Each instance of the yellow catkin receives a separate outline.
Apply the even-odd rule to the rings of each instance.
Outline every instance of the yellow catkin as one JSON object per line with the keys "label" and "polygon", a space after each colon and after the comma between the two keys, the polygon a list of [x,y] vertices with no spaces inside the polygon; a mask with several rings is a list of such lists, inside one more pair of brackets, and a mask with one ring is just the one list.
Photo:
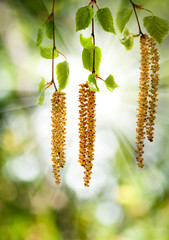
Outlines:
{"label": "yellow catkin", "polygon": [[52,129],[52,136],[51,143],[52,147],[51,150],[51,154],[53,165],[53,171],[55,179],[56,184],[60,184],[60,170],[61,166],[63,168],[65,164],[65,159],[66,135],[66,97],[65,93],[61,92],[54,92],[52,96],[51,102],[52,106],[51,115],[52,125],[51,123]]}
{"label": "yellow catkin", "polygon": [[92,168],[93,164],[92,162],[94,159],[94,148],[96,129],[96,108],[96,92],[92,91],[89,89],[88,88],[87,93],[88,106],[87,111],[87,155],[85,168],[84,175],[85,173],[84,181],[84,185],[87,187],[89,187],[91,177],[90,176],[92,173]]}
{"label": "yellow catkin", "polygon": [[138,110],[137,118],[137,122],[136,135],[137,133],[136,140],[136,152],[137,156],[136,157],[137,163],[140,168],[143,168],[144,164],[143,163],[144,158],[143,157],[144,151],[144,147],[145,131],[147,119],[148,106],[148,102],[149,82],[149,78],[150,80],[149,74],[150,60],[149,53],[149,49],[148,36],[146,33],[145,35],[140,37],[140,43],[141,57],[141,61],[139,87],[140,91],[139,92],[138,107],[137,112]]}
{"label": "yellow catkin", "polygon": [[154,127],[155,123],[154,122],[156,118],[155,113],[156,115],[156,107],[157,107],[156,103],[158,100],[157,96],[158,96],[159,75],[158,72],[160,68],[159,63],[159,56],[158,51],[156,45],[156,41],[155,43],[154,39],[150,38],[149,41],[150,52],[151,58],[151,69],[150,67],[151,73],[151,85],[150,83],[151,88],[149,92],[149,105],[147,123],[147,137],[150,142],[153,142],[154,134]]}
{"label": "yellow catkin", "polygon": [[79,126],[79,159],[80,165],[84,167],[86,162],[86,155],[87,137],[87,91],[88,85],[86,84],[80,84],[79,93],[79,113],[79,121],[80,119]]}
{"label": "yellow catkin", "polygon": [[92,166],[93,166],[92,162],[94,159],[94,149],[95,135],[96,129],[95,131],[96,125],[95,113],[96,103],[96,94],[95,92],[90,90],[87,83],[86,84],[82,84],[80,85],[79,94],[79,103],[80,101],[79,109],[80,107],[79,113],[79,117],[80,121],[79,126],[79,140],[80,138],[79,147],[79,161],[84,168],[85,169],[84,174],[84,186],[89,187],[92,171]]}

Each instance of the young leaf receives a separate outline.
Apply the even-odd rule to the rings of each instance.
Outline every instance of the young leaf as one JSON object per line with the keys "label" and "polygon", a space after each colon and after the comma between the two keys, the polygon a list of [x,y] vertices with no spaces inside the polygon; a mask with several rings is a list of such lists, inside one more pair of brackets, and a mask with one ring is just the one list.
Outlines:
{"label": "young leaf", "polygon": [[36,47],[40,46],[44,38],[44,34],[45,36],[44,31],[44,26],[42,25],[38,30],[37,34]]}
{"label": "young leaf", "polygon": [[68,84],[69,80],[69,65],[67,61],[63,61],[65,62],[58,63],[56,66],[56,71],[59,88],[58,91],[60,91],[64,89],[65,89]]}
{"label": "young leaf", "polygon": [[45,91],[41,93],[38,99],[38,105],[42,105],[44,103],[45,97]]}
{"label": "young leaf", "polygon": [[42,79],[40,83],[38,85],[39,88],[38,91],[40,94],[43,90],[44,91],[46,83],[45,84],[45,80],[42,76]]}
{"label": "young leaf", "polygon": [[[43,58],[48,59],[52,59],[53,45],[52,43],[51,45],[45,46],[46,47],[40,46],[40,54]],[[54,58],[58,57],[58,53],[56,49],[55,48],[54,54]]]}
{"label": "young leaf", "polygon": [[122,33],[126,25],[130,19],[131,16],[133,11],[132,9],[123,8],[119,8],[116,15],[116,24],[120,33]]}
{"label": "young leaf", "polygon": [[[53,20],[50,19],[49,18],[45,24],[45,29],[46,35],[49,39],[53,39]],[[55,30],[56,30],[56,26],[54,25]]]}
{"label": "young leaf", "polygon": [[114,25],[112,14],[109,8],[102,8],[98,10],[96,14],[98,20],[100,24],[105,31],[110,32],[115,34],[115,30]]}
{"label": "young leaf", "polygon": [[[91,72],[93,71],[93,49],[85,49],[84,47],[82,54],[82,59],[84,68],[85,68]],[[95,47],[95,70],[96,74],[99,74],[99,69],[101,61],[102,53],[101,54],[101,49],[99,47]]]}
{"label": "young leaf", "polygon": [[80,42],[82,46],[83,47],[87,49],[92,49],[96,46],[93,45],[93,37],[92,36],[88,38],[83,37],[82,33],[81,35],[80,33]]}
{"label": "young leaf", "polygon": [[155,40],[159,43],[161,43],[166,35],[168,34],[169,28],[169,22],[167,20],[154,16],[148,16],[143,19],[144,23],[144,25],[147,31],[151,36]]}
{"label": "young leaf", "polygon": [[125,46],[126,50],[131,50],[133,46],[134,42],[134,39],[127,28],[126,27],[123,33],[124,38],[123,38],[119,41]]}
{"label": "young leaf", "polygon": [[85,6],[87,7],[83,7],[79,8],[76,14],[76,31],[82,30],[85,29],[91,24],[94,13],[93,8],[90,6]]}
{"label": "young leaf", "polygon": [[46,79],[42,78],[41,82],[38,84],[39,88],[38,90],[40,94],[39,98],[38,99],[38,104],[41,105],[43,104],[45,97],[45,89],[46,83],[45,85],[45,80]]}
{"label": "young leaf", "polygon": [[96,78],[95,79],[95,74],[90,74],[88,78],[88,85],[90,89],[91,90],[97,92],[99,92],[100,91],[97,85]]}
{"label": "young leaf", "polygon": [[111,92],[116,88],[120,86],[118,85],[117,85],[115,81],[113,76],[111,75],[110,74],[106,80],[105,79],[105,84],[108,90]]}

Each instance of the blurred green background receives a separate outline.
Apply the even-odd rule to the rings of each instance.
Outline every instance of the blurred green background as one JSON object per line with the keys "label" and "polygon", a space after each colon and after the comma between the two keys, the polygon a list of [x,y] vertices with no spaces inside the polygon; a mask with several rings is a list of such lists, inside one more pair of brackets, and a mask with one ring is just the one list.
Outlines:
{"label": "blurred green background", "polygon": [[[37,85],[43,75],[48,82],[51,77],[51,61],[41,59],[38,48],[35,48],[36,36],[39,25],[46,19],[51,11],[52,5],[52,0],[0,0],[0,7],[0,164],[0,240],[151,240],[169,240],[169,232],[169,134],[169,35],[159,47],[161,69],[160,74],[160,91],[154,144],[146,142],[145,153],[145,166],[143,170],[138,169],[135,162],[135,135],[139,72],[139,39],[135,39],[135,45],[131,52],[127,52],[119,42],[118,37],[105,33],[96,26],[96,44],[101,47],[103,56],[100,74],[105,77],[112,73],[120,87],[112,93],[108,93],[103,84],[99,83],[101,92],[97,94],[97,121],[96,152],[91,183],[91,187],[86,189],[83,186],[83,171],[78,163],[78,84],[87,80],[88,72],[82,68],[81,55],[82,49],[79,42],[79,34],[75,30],[75,13],[79,7],[87,5],[89,2],[85,0],[56,0],[56,9],[55,14],[57,29],[56,43],[59,50],[67,56],[70,67],[70,83],[66,91],[68,100],[67,153],[67,163],[62,172],[62,184],[58,187],[54,182],[50,157],[50,99],[53,89],[47,90],[45,103],[42,107],[37,105]],[[134,1],[153,11],[155,15],[169,20],[169,7],[168,0],[139,0]],[[98,0],[98,6],[103,7],[110,7],[114,17],[119,6],[126,6],[131,7],[127,0],[119,1],[104,1]],[[138,32],[134,16],[132,16],[129,26],[131,32],[136,33]],[[140,20],[150,14],[140,11],[139,16]],[[91,29],[84,31],[84,36],[89,36]],[[44,45],[50,42],[46,38]]]}

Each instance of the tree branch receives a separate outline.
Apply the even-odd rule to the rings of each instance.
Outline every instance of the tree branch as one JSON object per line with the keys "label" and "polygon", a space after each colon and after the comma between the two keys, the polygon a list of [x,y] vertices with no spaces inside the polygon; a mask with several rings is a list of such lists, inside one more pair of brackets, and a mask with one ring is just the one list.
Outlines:
{"label": "tree branch", "polygon": [[136,18],[139,30],[139,34],[142,36],[144,36],[143,32],[142,32],[140,24],[136,10],[137,6],[135,3],[134,4],[132,0],[129,0],[132,5]]}
{"label": "tree branch", "polygon": [[54,79],[54,53],[56,48],[55,41],[55,32],[54,17],[54,12],[55,0],[53,0],[52,16],[53,22],[53,44],[52,59],[52,82],[54,86],[56,91],[57,91],[57,89]]}
{"label": "tree branch", "polygon": [[[95,39],[94,26],[94,16],[92,19],[92,34],[91,34],[93,38],[93,45],[95,46]],[[95,48],[93,50],[93,68],[92,73],[95,74]],[[93,9],[93,4],[92,7]]]}

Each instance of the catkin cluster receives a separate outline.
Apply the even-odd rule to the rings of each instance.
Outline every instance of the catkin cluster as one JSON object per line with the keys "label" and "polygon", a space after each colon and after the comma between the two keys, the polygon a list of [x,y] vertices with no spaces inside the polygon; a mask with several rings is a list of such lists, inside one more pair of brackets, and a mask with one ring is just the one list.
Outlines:
{"label": "catkin cluster", "polygon": [[136,148],[137,146],[136,152],[137,156],[136,157],[137,163],[140,168],[143,168],[144,164],[143,163],[144,157],[143,159],[144,149],[144,142],[146,134],[149,141],[153,142],[153,136],[154,124],[156,109],[155,111],[156,106],[157,96],[159,77],[158,70],[159,72],[159,57],[158,52],[156,46],[156,42],[146,34],[140,37],[141,62],[140,72],[139,89],[138,107],[137,110],[138,111],[137,118],[137,122],[136,134],[137,132],[136,141]]}
{"label": "catkin cluster", "polygon": [[85,171],[84,172],[84,186],[89,187],[92,171],[92,166],[93,166],[92,162],[94,159],[94,147],[95,137],[96,129],[95,131],[96,126],[96,122],[95,115],[96,117],[95,111],[96,103],[96,94],[95,92],[90,90],[87,83],[85,84],[80,84],[79,95],[79,109],[80,107],[79,114],[79,121],[80,119],[79,126],[79,160],[80,164],[84,167]]}
{"label": "catkin cluster", "polygon": [[63,168],[65,164],[65,156],[66,136],[66,98],[65,93],[61,92],[54,92],[51,100],[52,106],[51,115],[52,125],[51,123],[52,129],[52,135],[51,146],[52,144],[51,153],[53,165],[53,171],[55,179],[56,184],[60,184],[60,168]]}

